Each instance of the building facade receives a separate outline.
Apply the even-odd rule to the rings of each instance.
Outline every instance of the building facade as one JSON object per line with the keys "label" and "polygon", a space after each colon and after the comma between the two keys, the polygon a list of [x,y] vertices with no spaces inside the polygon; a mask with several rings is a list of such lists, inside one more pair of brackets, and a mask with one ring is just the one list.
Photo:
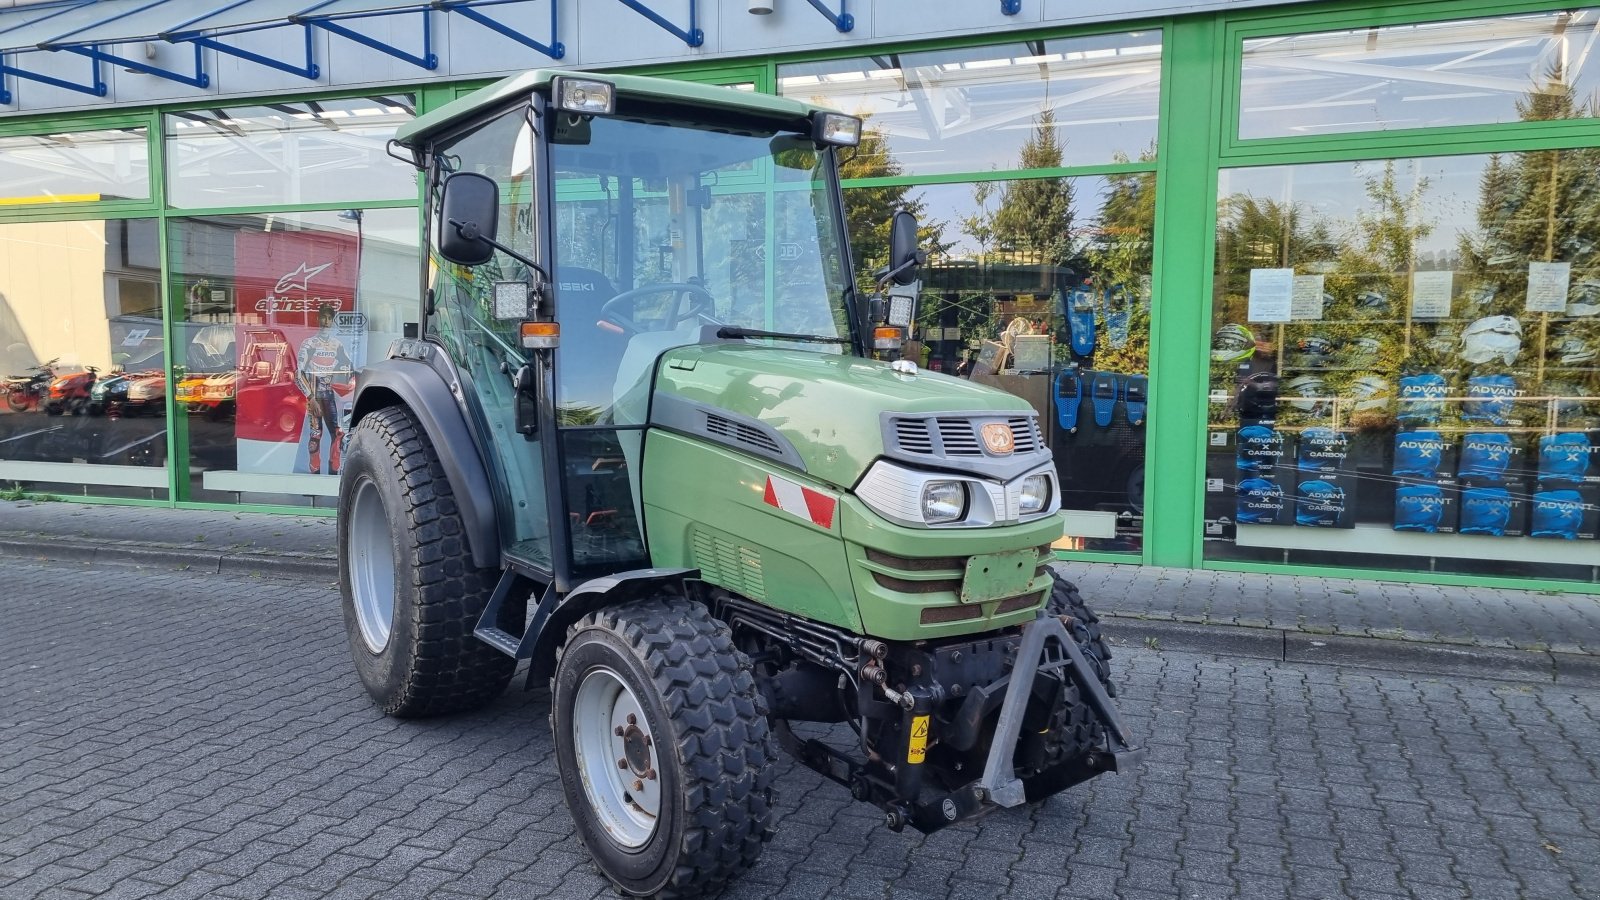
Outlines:
{"label": "building facade", "polygon": [[1600,10],[1541,2],[1216,2],[1020,0],[331,0],[96,0],[0,5],[0,376],[14,376],[0,410],[0,487],[125,502],[303,511],[333,506],[342,420],[358,369],[418,318],[419,192],[412,170],[384,150],[397,125],[510,71],[549,66],[650,73],[796,97],[864,116],[867,135],[843,171],[852,237],[863,273],[886,259],[889,211],[916,211],[931,255],[912,353],[924,367],[1004,388],[1038,408],[1067,487],[1064,555],[1094,560],[1260,571],[1330,570],[1378,577],[1600,592]]}

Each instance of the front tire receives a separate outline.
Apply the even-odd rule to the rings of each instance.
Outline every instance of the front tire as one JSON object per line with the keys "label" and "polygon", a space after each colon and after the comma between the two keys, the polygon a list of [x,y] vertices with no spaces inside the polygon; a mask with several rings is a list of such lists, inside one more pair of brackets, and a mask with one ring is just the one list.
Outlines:
{"label": "front tire", "polygon": [[573,625],[559,655],[552,683],[551,725],[566,801],[580,835],[599,868],[622,892],[636,896],[689,897],[716,892],[753,865],[771,834],[776,752],[749,660],[733,646],[730,630],[701,604],[672,594],[594,612]]}
{"label": "front tire", "polygon": [[451,488],[433,445],[412,413],[400,406],[369,413],[353,431],[340,484],[338,522],[341,596],[347,633],[358,674],[372,698],[387,715],[415,717],[471,710],[483,706],[501,693],[514,672],[516,661],[474,637],[473,630],[495,585],[498,572],[474,566]]}
{"label": "front tire", "polygon": [[[1062,693],[1062,701],[1053,713],[1044,747],[1044,768],[1080,758],[1089,752],[1104,749],[1106,742],[1104,727],[1076,684],[1069,680]],[[1109,696],[1116,696],[1116,690],[1110,678],[1111,651],[1102,634],[1098,616],[1089,607],[1074,584],[1052,570],[1053,585],[1046,607],[1047,614],[1072,618],[1070,629],[1075,642]]]}

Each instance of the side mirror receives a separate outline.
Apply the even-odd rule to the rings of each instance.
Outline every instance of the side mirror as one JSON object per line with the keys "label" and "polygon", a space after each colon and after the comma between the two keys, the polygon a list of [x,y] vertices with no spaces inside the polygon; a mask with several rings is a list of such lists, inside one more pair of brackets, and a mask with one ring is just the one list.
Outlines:
{"label": "side mirror", "polygon": [[488,262],[493,256],[498,223],[499,186],[491,177],[471,172],[458,172],[450,175],[444,180],[438,223],[438,253],[447,260],[460,265],[473,266]]}
{"label": "side mirror", "polygon": [[925,259],[925,255],[918,245],[918,224],[915,216],[907,210],[897,210],[891,219],[889,277],[898,285],[909,285],[917,280],[917,269]]}

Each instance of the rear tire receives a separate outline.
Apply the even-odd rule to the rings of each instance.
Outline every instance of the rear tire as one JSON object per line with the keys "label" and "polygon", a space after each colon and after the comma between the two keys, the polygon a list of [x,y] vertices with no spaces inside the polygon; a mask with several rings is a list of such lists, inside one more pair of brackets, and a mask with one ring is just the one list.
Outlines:
{"label": "rear tire", "polygon": [[431,442],[412,413],[400,406],[372,412],[353,430],[340,483],[338,525],[341,595],[346,629],[358,674],[373,700],[387,715],[415,717],[471,710],[486,704],[504,691],[517,662],[476,638],[472,633],[497,580],[499,572],[474,565],[450,485]]}
{"label": "rear tire", "polygon": [[602,610],[577,621],[560,651],[551,687],[551,725],[566,801],[580,835],[601,872],[627,895],[678,898],[715,893],[752,866],[771,835],[776,751],[749,660],[733,646],[730,630],[701,604],[672,594]]}

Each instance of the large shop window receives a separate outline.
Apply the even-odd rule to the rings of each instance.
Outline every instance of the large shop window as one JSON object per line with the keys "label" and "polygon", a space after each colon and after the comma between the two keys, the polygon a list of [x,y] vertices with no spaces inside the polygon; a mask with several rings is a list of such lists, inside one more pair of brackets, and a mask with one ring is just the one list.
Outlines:
{"label": "large shop window", "polygon": [[418,195],[414,168],[387,154],[385,147],[398,126],[414,117],[415,104],[411,95],[396,95],[184,111],[165,115],[168,206],[185,209],[212,209],[285,204],[356,202],[411,199]]}
{"label": "large shop window", "polygon": [[1233,169],[1221,172],[1206,492],[1206,556],[1210,558],[1598,580],[1600,545],[1600,222],[1600,149]]}
{"label": "large shop window", "polygon": [[[923,245],[935,249],[926,269],[916,337],[907,354],[924,367],[997,387],[1027,399],[1035,408],[1063,479],[1066,534],[1058,548],[1138,552],[1143,546],[1145,427],[1149,414],[1150,280],[1156,184],[1154,172],[1119,175],[1029,179],[918,187],[850,188],[846,198],[860,278],[885,262],[888,252],[887,210],[904,207],[917,213],[924,226]],[[1040,130],[1030,145],[1050,153],[1053,131]]]}
{"label": "large shop window", "polygon": [[[1155,150],[1161,62],[1161,32],[1148,31],[1088,37],[1038,40],[981,47],[895,54],[783,65],[778,69],[779,93],[864,116],[867,130],[857,158],[857,177],[911,175],[1103,164],[1148,155]],[[1031,159],[1023,152],[1042,128],[1054,132],[1061,152],[1055,160]]]}
{"label": "large shop window", "polygon": [[1594,53],[1600,32],[1600,8],[1593,7],[1442,22],[1346,29],[1316,33],[1245,39],[1243,49],[1239,136],[1244,139],[1300,136],[1596,116],[1593,101],[1572,104],[1570,97],[1592,98],[1600,88],[1600,54]]}
{"label": "large shop window", "polygon": [[174,297],[174,395],[180,451],[187,447],[188,500],[287,504],[328,503],[334,495],[355,383],[366,360],[381,358],[407,321],[417,321],[420,248],[415,209],[355,209],[341,211],[210,216],[172,220],[168,237]]}
{"label": "large shop window", "polygon": [[167,497],[164,379],[165,350],[159,301],[160,268],[157,220],[139,219],[0,224],[0,375],[6,376],[0,387],[0,486],[48,492],[156,499]]}
{"label": "large shop window", "polygon": [[150,194],[148,134],[144,127],[0,137],[0,207],[41,203],[87,202],[149,199]]}

